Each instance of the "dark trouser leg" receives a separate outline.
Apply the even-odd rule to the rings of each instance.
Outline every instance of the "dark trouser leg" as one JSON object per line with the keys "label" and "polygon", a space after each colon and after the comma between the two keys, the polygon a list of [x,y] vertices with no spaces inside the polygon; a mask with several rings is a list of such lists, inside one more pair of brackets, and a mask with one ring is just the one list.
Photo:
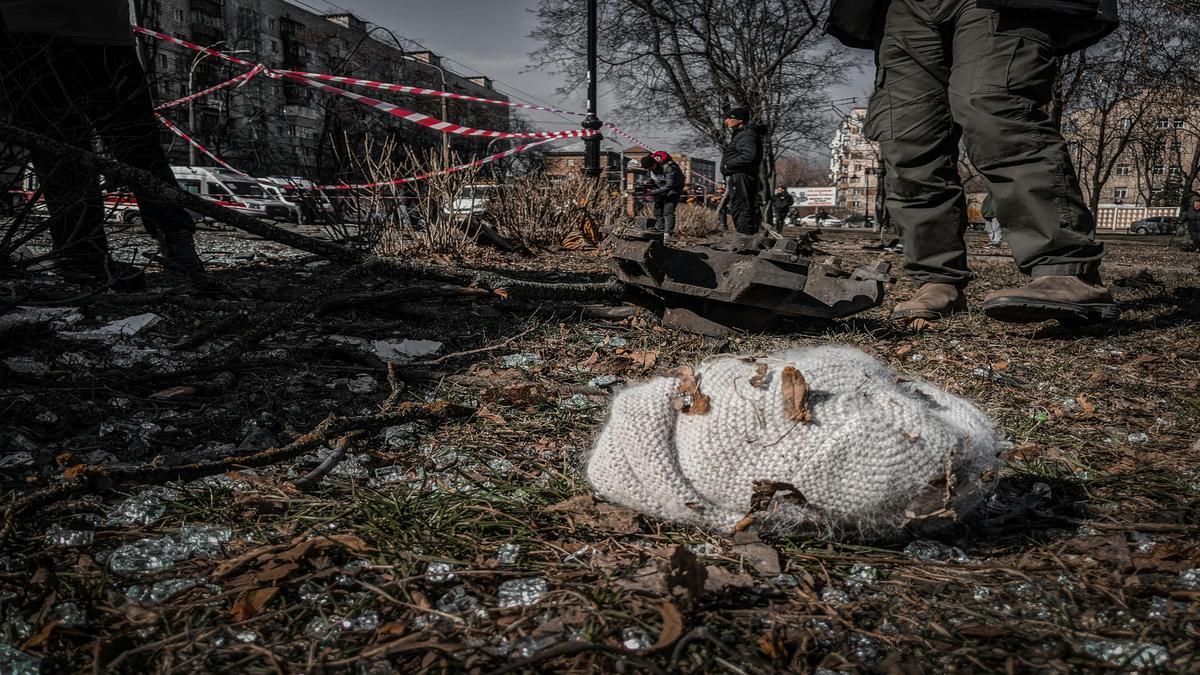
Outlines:
{"label": "dark trouser leg", "polygon": [[968,154],[990,188],[997,216],[1002,223],[1016,262],[1022,272],[1036,276],[1085,274],[1097,270],[1104,254],[1103,245],[1094,242],[1094,220],[1085,203],[1063,139],[1044,109],[1051,99],[1057,64],[1045,16],[977,9],[970,1],[959,12],[954,39],[954,66],[950,81],[950,102],[955,120],[963,127]]}
{"label": "dark trouser leg", "polygon": [[950,75],[951,46],[931,13],[934,3],[915,0],[893,0],[889,6],[882,39],[877,49],[876,88],[870,99],[866,132],[868,137],[879,142],[885,173],[886,207],[892,222],[897,226],[904,248],[906,272],[919,283],[935,282],[962,285],[974,278],[967,266],[963,234],[967,226],[966,205],[957,170],[957,139],[947,94]]}
{"label": "dark trouser leg", "polygon": [[663,203],[661,208],[662,226],[663,231],[668,235],[673,234],[676,222],[676,211],[678,204],[678,198],[668,198]]}
{"label": "dark trouser leg", "polygon": [[[159,140],[160,125],[153,115],[153,106],[148,84],[133,47],[99,47],[92,63],[92,72],[97,82],[112,83],[95,101],[107,103],[104,107],[94,106],[94,121],[110,153],[119,161],[149,172],[157,178],[171,185],[177,184]],[[139,189],[134,189],[143,223],[149,233],[156,236],[169,232],[193,232],[194,221],[183,207],[159,200]]]}
{"label": "dark trouser leg", "polygon": [[735,229],[741,234],[752,235],[757,233],[759,228],[759,219],[757,201],[757,179],[747,174],[734,174],[729,176],[727,208],[734,222]]}
{"label": "dark trouser leg", "polygon": [[783,209],[775,209],[775,222],[777,226],[782,227],[785,223],[788,211]]}
{"label": "dark trouser leg", "polygon": [[664,208],[665,202],[660,198],[656,198],[653,205],[654,229],[662,232],[664,223]]}
{"label": "dark trouser leg", "polygon": [[[88,121],[76,99],[87,79],[84,67],[86,56],[78,54],[78,47],[40,37],[0,32],[0,84],[15,125],[82,149],[90,149],[91,131]],[[108,249],[103,226],[103,207],[96,174],[65,158],[43,153],[31,153],[30,159],[38,176],[50,216],[48,224],[54,249],[68,265],[103,268]]]}

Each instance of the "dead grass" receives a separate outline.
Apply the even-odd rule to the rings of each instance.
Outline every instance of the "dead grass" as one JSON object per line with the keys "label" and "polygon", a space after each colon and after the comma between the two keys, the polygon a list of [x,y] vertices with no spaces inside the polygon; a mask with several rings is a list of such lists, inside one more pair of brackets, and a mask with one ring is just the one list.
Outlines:
{"label": "dead grass", "polygon": [[[284,441],[333,411],[345,416],[378,409],[387,391],[356,393],[338,378],[385,377],[379,364],[324,341],[326,335],[442,339],[451,352],[471,350],[529,331],[505,349],[450,360],[434,368],[403,369],[408,400],[446,399],[479,408],[472,420],[422,428],[405,442],[372,435],[353,454],[363,471],[331,476],[312,495],[293,492],[285,483],[316,460],[184,489],[159,521],[140,527],[96,526],[116,499],[61,504],[25,521],[5,546],[0,585],[6,641],[43,658],[53,672],[81,672],[117,663],[117,672],[494,672],[509,668],[583,672],[810,672],[820,667],[849,672],[1020,672],[1130,670],[1145,658],[1165,672],[1197,672],[1198,590],[1181,584],[1180,572],[1199,566],[1200,478],[1194,441],[1200,434],[1200,257],[1121,244],[1107,262],[1110,279],[1148,268],[1167,287],[1121,294],[1126,313],[1115,325],[1080,330],[995,324],[975,312],[918,332],[891,325],[883,307],[814,333],[795,326],[774,334],[713,340],[667,331],[646,313],[620,322],[589,320],[575,304],[531,305],[475,296],[380,306],[362,304],[273,333],[236,368],[236,385],[226,392],[161,399],[151,394],[196,378],[139,380],[140,370],[55,365],[48,375],[13,379],[0,390],[7,448],[21,436],[38,449],[39,469],[9,472],[11,491],[47,483],[60,471],[52,455],[106,449],[132,461],[210,441],[239,443],[246,421],[257,420]],[[632,382],[723,351],[752,352],[832,341],[860,346],[898,368],[974,400],[997,419],[1015,447],[995,500],[944,544],[961,548],[969,561],[917,560],[903,550],[788,538],[765,542],[781,553],[784,578],[763,573],[727,537],[642,519],[629,534],[618,519],[547,507],[588,491],[577,469],[605,413],[608,390],[588,383],[601,374]],[[294,264],[277,263],[215,272],[220,282],[245,291],[256,311],[214,340],[228,342],[276,308],[307,305],[328,294],[390,289],[394,280],[347,279]],[[120,545],[195,524],[231,526],[235,537],[217,559],[189,558],[168,571],[133,576],[108,570],[104,557]],[[135,301],[103,295],[89,309],[99,320],[154,310],[165,315],[153,343],[175,343],[237,308],[184,289]],[[214,576],[222,561],[269,546],[287,552],[311,535],[342,542],[298,556],[292,569],[255,562],[238,575]],[[701,593],[658,589],[676,546],[708,574],[711,590]],[[128,600],[129,585],[176,577],[208,578],[216,587],[189,589],[156,606]],[[67,352],[99,357],[100,349],[43,336],[0,347],[4,358],[29,354],[50,364]],[[495,266],[600,272],[606,263],[599,255],[557,253],[553,257],[486,261]],[[1007,258],[972,256],[981,279],[969,291],[974,307],[988,289],[1019,280]],[[546,579],[549,593],[532,607],[499,607],[500,584],[526,578]],[[852,263],[878,255],[861,250],[871,234],[827,234],[820,247]],[[96,531],[96,543],[76,550],[46,543],[51,525]],[[373,611],[377,627],[314,638],[310,631],[324,620],[361,619]],[[249,591],[278,588],[258,612],[234,619],[235,606]],[[88,613],[83,626],[55,624],[55,606],[74,601]],[[1105,652],[1102,640],[1153,645],[1152,652]],[[504,365],[506,354],[536,352],[541,361],[520,367]],[[429,563],[450,562],[456,579],[440,579]],[[497,559],[507,543],[521,547],[513,565]],[[149,444],[137,440],[145,422],[159,425]],[[373,483],[377,470],[394,471],[395,482]],[[892,299],[912,289],[902,280]]]}

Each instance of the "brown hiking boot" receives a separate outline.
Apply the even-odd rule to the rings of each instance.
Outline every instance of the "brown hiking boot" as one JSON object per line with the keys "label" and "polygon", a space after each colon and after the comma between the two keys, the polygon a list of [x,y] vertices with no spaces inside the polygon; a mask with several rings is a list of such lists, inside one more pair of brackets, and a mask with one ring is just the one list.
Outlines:
{"label": "brown hiking boot", "polygon": [[922,285],[910,299],[897,304],[891,314],[891,320],[936,319],[964,311],[966,307],[966,297],[961,288],[953,284],[941,283],[927,283]]}
{"label": "brown hiking boot", "polygon": [[1120,312],[1107,288],[1102,285],[1098,274],[1094,273],[1088,275],[1072,276],[1046,276],[1036,277],[1028,284],[1019,288],[1003,288],[988,294],[982,307],[984,312],[989,318],[1008,322],[1021,323],[1057,320],[1067,323],[1094,323],[1113,320],[1119,316]]}

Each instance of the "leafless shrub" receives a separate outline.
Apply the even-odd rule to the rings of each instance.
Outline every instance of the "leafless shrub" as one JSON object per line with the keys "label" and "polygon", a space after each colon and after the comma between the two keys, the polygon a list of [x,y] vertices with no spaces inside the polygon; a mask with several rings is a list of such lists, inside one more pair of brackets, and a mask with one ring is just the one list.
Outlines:
{"label": "leafless shrub", "polygon": [[479,181],[479,168],[473,167],[450,173],[441,173],[446,169],[466,162],[452,152],[447,163],[436,149],[418,153],[402,147],[392,138],[377,141],[367,138],[362,141],[361,151],[345,153],[366,183],[386,183],[397,178],[426,175],[424,179],[403,184],[387,184],[372,188],[347,190],[343,196],[345,213],[348,218],[357,221],[361,239],[369,242],[376,253],[386,256],[400,256],[423,252],[461,254],[474,245],[471,214],[455,212],[454,203],[467,194],[466,189]]}
{"label": "leafless shrub", "polygon": [[677,207],[676,216],[675,234],[684,237],[704,238],[717,231],[719,223],[718,212],[707,205],[682,203]]}
{"label": "leafless shrub", "polygon": [[602,238],[604,232],[610,231],[624,215],[625,197],[603,182],[578,176],[559,180],[551,180],[544,175],[534,174],[514,178],[502,187],[488,208],[488,217],[500,235],[524,248],[559,248],[570,238],[578,234],[593,242]]}

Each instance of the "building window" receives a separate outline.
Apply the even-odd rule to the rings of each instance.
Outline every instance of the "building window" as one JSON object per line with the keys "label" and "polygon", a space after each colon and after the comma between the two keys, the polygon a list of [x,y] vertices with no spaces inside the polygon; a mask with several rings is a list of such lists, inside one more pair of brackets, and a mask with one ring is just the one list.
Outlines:
{"label": "building window", "polygon": [[184,15],[183,11],[179,9],[174,9],[173,13],[174,20],[177,22],[184,22]]}
{"label": "building window", "polygon": [[1181,129],[1185,128],[1185,120],[1181,118],[1177,118],[1173,120],[1173,127],[1176,129]]}
{"label": "building window", "polygon": [[166,69],[168,66],[168,60],[167,55],[163,53],[159,53],[157,56],[157,64],[160,69]]}
{"label": "building window", "polygon": [[1172,165],[1169,169],[1170,175],[1178,175],[1182,174],[1182,165]]}
{"label": "building window", "polygon": [[278,53],[279,49],[279,43],[273,39],[270,41],[272,53]]}
{"label": "building window", "polygon": [[275,32],[277,24],[276,19],[272,18],[268,18],[268,29]]}
{"label": "building window", "polygon": [[1128,194],[1128,188],[1116,188],[1113,192],[1113,198],[1115,202],[1120,202],[1126,199]]}
{"label": "building window", "polygon": [[1115,175],[1120,176],[1128,176],[1132,175],[1132,166],[1129,164],[1118,164],[1115,170]]}
{"label": "building window", "polygon": [[1163,129],[1170,128],[1170,119],[1163,117],[1162,118],[1158,118],[1156,124],[1157,128]]}
{"label": "building window", "polygon": [[1171,147],[1172,151],[1178,153],[1183,151],[1183,145],[1182,141],[1176,140],[1172,142]]}
{"label": "building window", "polygon": [[1163,175],[1165,172],[1165,165],[1155,165],[1152,170],[1153,175]]}
{"label": "building window", "polygon": [[1131,129],[1133,125],[1134,121],[1132,117],[1126,117],[1121,120],[1121,128],[1125,130]]}
{"label": "building window", "polygon": [[567,159],[567,166],[570,167],[574,167],[575,165],[575,159]]}

